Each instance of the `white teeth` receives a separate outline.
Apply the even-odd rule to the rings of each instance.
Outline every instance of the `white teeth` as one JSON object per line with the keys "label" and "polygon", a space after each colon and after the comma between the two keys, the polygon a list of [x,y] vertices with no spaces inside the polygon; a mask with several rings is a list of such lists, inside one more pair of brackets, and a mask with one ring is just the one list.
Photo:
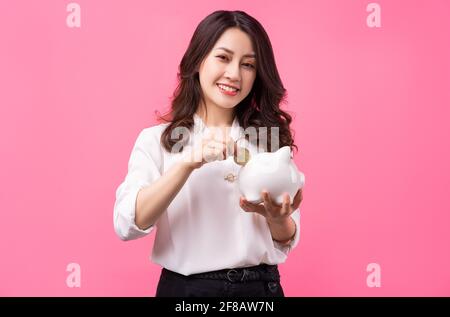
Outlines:
{"label": "white teeth", "polygon": [[222,85],[219,84],[218,86],[222,89],[226,91],[230,91],[231,93],[231,91],[236,92],[237,90],[237,89]]}

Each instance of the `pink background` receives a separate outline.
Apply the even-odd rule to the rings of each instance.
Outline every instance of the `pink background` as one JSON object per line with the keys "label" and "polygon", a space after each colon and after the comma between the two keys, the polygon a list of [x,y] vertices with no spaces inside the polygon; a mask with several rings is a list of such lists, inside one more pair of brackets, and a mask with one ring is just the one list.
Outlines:
{"label": "pink background", "polygon": [[[280,269],[286,296],[450,296],[449,210],[450,148],[450,60],[450,5],[448,1],[376,1],[381,7],[381,28],[369,28],[366,23],[368,1],[227,1],[224,5],[210,1],[93,1],[81,0],[81,28],[68,28],[66,22],[68,1],[0,1],[0,119],[1,177],[0,296],[153,296],[161,268],[149,261],[154,235],[130,242],[122,242],[115,236],[112,219],[116,188],[124,178],[131,149],[139,131],[155,123],[154,110],[166,111],[175,85],[177,67],[197,24],[208,14],[217,9],[240,9],[248,12],[264,25],[272,41],[280,74],[289,93],[289,103],[286,108],[294,117],[295,138],[300,150],[295,161],[306,176],[302,214],[301,242]],[[81,265],[81,288],[68,288],[66,266],[73,262]],[[370,288],[366,283],[368,263],[378,263],[381,268],[381,287]]]}

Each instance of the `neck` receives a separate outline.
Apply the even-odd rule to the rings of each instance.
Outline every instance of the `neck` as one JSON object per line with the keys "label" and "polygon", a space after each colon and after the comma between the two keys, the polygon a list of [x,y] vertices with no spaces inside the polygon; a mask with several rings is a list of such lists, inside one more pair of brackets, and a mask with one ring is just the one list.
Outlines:
{"label": "neck", "polygon": [[205,106],[200,105],[196,113],[200,116],[207,127],[231,127],[234,119],[233,109],[228,109],[217,107],[208,107],[208,111],[205,111]]}

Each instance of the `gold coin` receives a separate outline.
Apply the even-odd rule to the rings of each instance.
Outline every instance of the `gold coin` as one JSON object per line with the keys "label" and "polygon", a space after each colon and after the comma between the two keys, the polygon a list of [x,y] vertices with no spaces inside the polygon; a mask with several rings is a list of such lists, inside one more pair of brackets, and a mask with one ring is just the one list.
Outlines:
{"label": "gold coin", "polygon": [[243,166],[245,166],[250,159],[250,153],[248,149],[243,147],[237,147],[237,149],[234,154],[234,160],[236,164]]}

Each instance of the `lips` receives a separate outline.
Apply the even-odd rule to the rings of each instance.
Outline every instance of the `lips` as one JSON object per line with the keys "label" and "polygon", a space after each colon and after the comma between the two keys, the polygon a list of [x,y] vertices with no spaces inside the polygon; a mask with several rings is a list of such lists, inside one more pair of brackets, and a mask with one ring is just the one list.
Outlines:
{"label": "lips", "polygon": [[232,85],[220,83],[216,84],[219,85],[220,85],[236,89],[237,91],[241,90],[237,87]]}
{"label": "lips", "polygon": [[230,96],[236,96],[238,94],[239,90],[235,90],[230,88],[226,89],[222,88],[225,86],[225,87],[229,87],[229,86],[221,84],[217,84],[218,87],[221,93]]}

